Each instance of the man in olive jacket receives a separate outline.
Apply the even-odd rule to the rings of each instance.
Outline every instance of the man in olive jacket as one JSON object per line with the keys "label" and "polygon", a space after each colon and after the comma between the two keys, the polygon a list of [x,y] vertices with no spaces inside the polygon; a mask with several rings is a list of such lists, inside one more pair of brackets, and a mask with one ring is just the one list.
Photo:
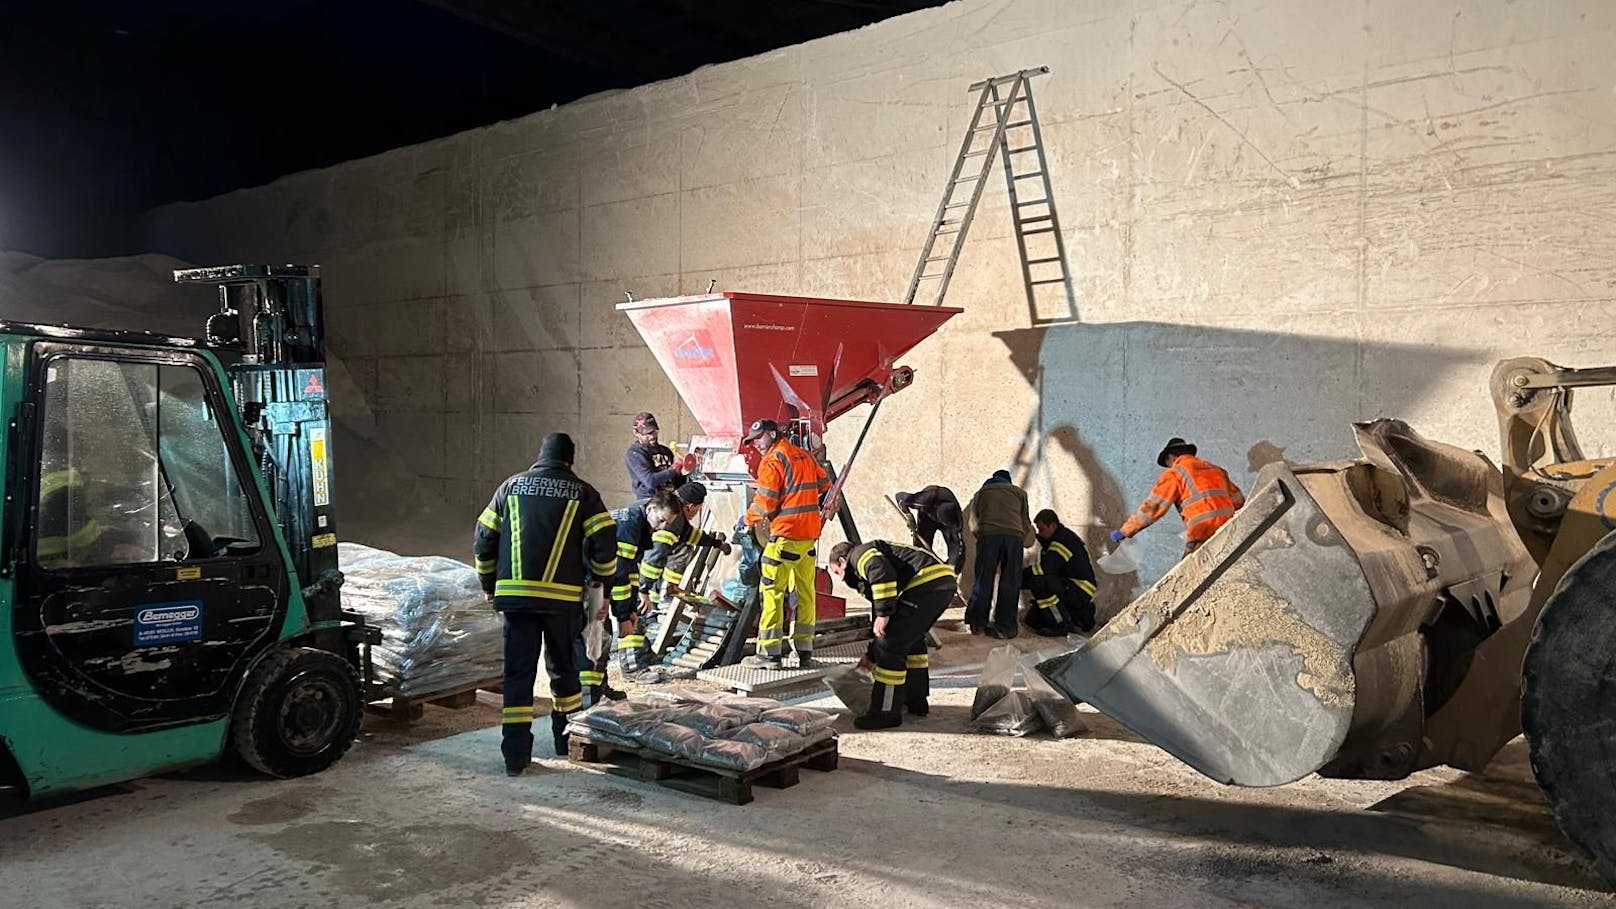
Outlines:
{"label": "man in olive jacket", "polygon": [[1012,483],[1008,470],[999,470],[992,475],[976,493],[969,506],[971,526],[976,538],[973,590],[965,620],[972,633],[1007,639],[1016,637],[1019,632],[1018,611],[1024,548],[1033,530],[1026,492]]}

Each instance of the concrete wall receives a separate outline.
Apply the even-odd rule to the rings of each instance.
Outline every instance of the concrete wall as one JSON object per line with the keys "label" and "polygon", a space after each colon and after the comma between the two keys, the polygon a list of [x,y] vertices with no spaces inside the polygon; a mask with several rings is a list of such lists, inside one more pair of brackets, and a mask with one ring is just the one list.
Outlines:
{"label": "concrete wall", "polygon": [[[496,481],[527,463],[542,432],[565,428],[581,439],[580,470],[616,501],[627,497],[620,461],[633,411],[657,410],[670,437],[697,430],[629,323],[612,310],[627,289],[639,297],[722,288],[888,300],[901,296],[972,106],[964,87],[983,76],[1048,64],[1035,88],[1073,275],[1079,322],[1032,328],[1000,180],[990,184],[947,302],[967,310],[911,356],[918,384],[890,401],[850,490],[860,517],[882,532],[896,532],[878,493],[940,480],[966,493],[1021,451],[1030,492],[1097,540],[1149,489],[1155,451],[1168,435],[1187,435],[1240,478],[1275,456],[1303,460],[1352,455],[1349,421],[1396,414],[1431,436],[1495,453],[1496,434],[1485,382],[1494,358],[1530,352],[1573,365],[1609,362],[1616,265],[1616,108],[1615,5],[1601,0],[1360,0],[1191,0],[966,0],[853,32],[238,193],[152,213],[152,248],[196,261],[269,258],[317,261],[325,267],[334,347],[353,367],[385,440],[469,522]],[[1173,559],[1177,528],[1148,532],[1147,579]],[[852,426],[831,439],[844,453]]]}

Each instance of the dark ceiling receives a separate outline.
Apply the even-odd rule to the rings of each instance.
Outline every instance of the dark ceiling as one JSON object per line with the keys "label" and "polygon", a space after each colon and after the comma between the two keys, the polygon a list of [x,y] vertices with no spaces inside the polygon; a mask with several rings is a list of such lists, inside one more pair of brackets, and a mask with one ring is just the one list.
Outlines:
{"label": "dark ceiling", "polygon": [[162,202],[195,199],[517,116],[606,89],[630,87],[857,27],[945,0],[267,0],[0,0],[0,247],[54,257],[111,255],[140,251],[134,225],[141,211]]}

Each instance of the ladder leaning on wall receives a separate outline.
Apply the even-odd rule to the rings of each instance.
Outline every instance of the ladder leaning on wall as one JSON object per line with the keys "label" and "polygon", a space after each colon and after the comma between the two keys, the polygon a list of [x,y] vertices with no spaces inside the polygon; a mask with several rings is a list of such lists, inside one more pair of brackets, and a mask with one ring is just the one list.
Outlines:
{"label": "ladder leaning on wall", "polygon": [[980,81],[968,88],[977,94],[976,105],[903,301],[941,306],[997,154],[1002,165],[1032,325],[1076,319],[1075,296],[1054,200],[1047,159],[1031,90],[1031,78],[1049,73],[1046,66]]}

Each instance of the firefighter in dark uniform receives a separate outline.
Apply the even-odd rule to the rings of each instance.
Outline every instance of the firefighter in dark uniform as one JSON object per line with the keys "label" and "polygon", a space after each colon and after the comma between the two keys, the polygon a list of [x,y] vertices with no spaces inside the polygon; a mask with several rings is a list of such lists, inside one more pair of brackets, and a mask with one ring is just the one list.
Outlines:
{"label": "firefighter in dark uniform", "polygon": [[551,433],[543,439],[536,464],[502,483],[479,518],[473,546],[475,562],[482,584],[505,619],[505,667],[502,721],[502,750],[508,775],[520,775],[532,761],[533,691],[541,645],[552,692],[552,728],[556,755],[567,754],[566,722],[583,705],[573,649],[583,630],[585,585],[592,580],[610,585],[617,571],[616,540],[613,521],[596,490],[573,473],[574,443],[566,433]]}
{"label": "firefighter in dark uniform", "polygon": [[[617,626],[619,663],[623,672],[634,672],[645,667],[642,663],[648,654],[646,638],[639,608],[641,579],[640,560],[651,550],[653,532],[647,512],[647,502],[639,500],[613,513],[617,539],[618,569],[610,590],[611,614]],[[598,670],[604,675],[605,669],[602,664]]]}
{"label": "firefighter in dark uniform", "polygon": [[870,712],[854,721],[856,729],[889,729],[901,725],[900,707],[919,717],[929,713],[929,658],[925,634],[955,598],[958,583],[951,567],[922,550],[880,540],[862,544],[838,543],[831,551],[827,568],[834,577],[846,583],[872,602],[874,638],[859,666],[871,669],[874,679]]}
{"label": "firefighter in dark uniform", "polygon": [[941,532],[945,543],[947,560],[957,573],[962,569],[964,558],[963,532],[964,522],[963,512],[956,496],[949,488],[937,485],[929,485],[914,493],[899,492],[894,495],[894,502],[911,515],[912,531],[917,541],[934,552],[936,533]]}
{"label": "firefighter in dark uniform", "polygon": [[1064,635],[1075,628],[1087,634],[1095,628],[1095,609],[1093,601],[1096,577],[1085,545],[1075,532],[1062,524],[1053,510],[1043,509],[1034,518],[1035,533],[1040,544],[1040,556],[1030,571],[1023,574],[1023,587],[1031,592],[1033,602],[1026,618],[1027,625],[1036,633],[1046,636]]}
{"label": "firefighter in dark uniform", "polygon": [[702,507],[706,494],[705,485],[691,480],[671,494],[665,492],[653,497],[648,507],[648,514],[653,530],[653,546],[641,565],[643,609],[648,611],[652,601],[665,587],[678,588],[683,586],[687,570],[693,561],[698,547],[717,547],[726,555],[733,551],[723,534],[702,531],[691,523]]}

